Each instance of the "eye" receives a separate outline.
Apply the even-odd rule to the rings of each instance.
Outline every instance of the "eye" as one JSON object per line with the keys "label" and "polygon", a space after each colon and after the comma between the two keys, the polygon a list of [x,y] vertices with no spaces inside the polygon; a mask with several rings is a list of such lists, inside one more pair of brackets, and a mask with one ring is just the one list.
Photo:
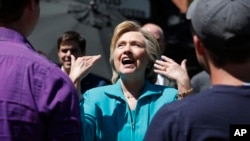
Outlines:
{"label": "eye", "polygon": [[72,49],[71,52],[73,53],[77,53],[77,49]]}
{"label": "eye", "polygon": [[144,47],[142,43],[135,41],[130,44],[133,46],[140,47],[140,48]]}
{"label": "eye", "polygon": [[137,43],[136,42],[136,46],[141,47],[141,44]]}
{"label": "eye", "polygon": [[125,45],[125,43],[118,43],[116,47],[117,48],[123,48]]}
{"label": "eye", "polygon": [[68,50],[66,49],[62,49],[61,52],[66,53],[67,53]]}

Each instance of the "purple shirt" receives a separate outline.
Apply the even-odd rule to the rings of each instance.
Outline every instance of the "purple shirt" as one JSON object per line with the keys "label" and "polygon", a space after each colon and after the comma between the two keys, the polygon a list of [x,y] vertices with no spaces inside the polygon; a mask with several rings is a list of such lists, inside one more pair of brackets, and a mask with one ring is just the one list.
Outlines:
{"label": "purple shirt", "polygon": [[0,141],[31,141],[58,140],[73,141],[80,140],[81,134],[81,129],[79,103],[76,91],[71,81],[66,74],[59,69],[56,65],[43,56],[37,53],[27,40],[22,35],[15,31],[4,28],[0,28]]}

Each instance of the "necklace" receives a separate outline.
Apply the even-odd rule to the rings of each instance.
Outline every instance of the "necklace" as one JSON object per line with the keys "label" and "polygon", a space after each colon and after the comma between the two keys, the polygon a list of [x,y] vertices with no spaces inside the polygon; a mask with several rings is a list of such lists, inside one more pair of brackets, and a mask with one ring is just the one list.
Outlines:
{"label": "necklace", "polygon": [[[125,98],[128,99],[137,99],[137,97],[136,97],[129,92],[128,91],[124,91],[126,92],[123,92]],[[141,94],[143,90],[143,87],[139,92],[139,94]]]}

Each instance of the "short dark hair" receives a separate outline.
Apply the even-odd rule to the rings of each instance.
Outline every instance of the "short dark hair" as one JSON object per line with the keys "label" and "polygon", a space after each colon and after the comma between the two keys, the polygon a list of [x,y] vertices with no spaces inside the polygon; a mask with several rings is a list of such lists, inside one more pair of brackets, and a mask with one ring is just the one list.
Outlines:
{"label": "short dark hair", "polygon": [[84,52],[86,48],[86,39],[77,32],[73,31],[67,31],[65,32],[58,38],[57,43],[57,48],[59,51],[61,43],[65,41],[75,41],[79,43],[79,46],[82,52]]}
{"label": "short dark hair", "polygon": [[[0,0],[0,22],[5,23],[3,24],[7,24],[17,21],[22,15],[25,7],[31,0]],[[38,3],[41,1],[39,0],[34,0]]]}

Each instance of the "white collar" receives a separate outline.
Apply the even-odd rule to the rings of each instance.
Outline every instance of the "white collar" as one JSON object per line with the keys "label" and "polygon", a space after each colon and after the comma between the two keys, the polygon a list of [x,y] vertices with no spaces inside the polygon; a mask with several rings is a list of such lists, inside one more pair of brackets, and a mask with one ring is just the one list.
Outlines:
{"label": "white collar", "polygon": [[245,82],[241,85],[246,86],[250,86],[250,82]]}

